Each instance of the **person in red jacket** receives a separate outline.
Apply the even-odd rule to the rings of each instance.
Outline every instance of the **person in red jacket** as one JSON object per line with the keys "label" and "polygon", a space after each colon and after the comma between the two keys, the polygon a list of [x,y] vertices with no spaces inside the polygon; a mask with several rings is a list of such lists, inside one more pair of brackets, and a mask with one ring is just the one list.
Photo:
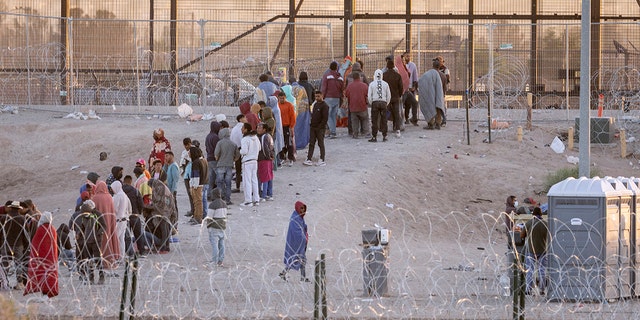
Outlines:
{"label": "person in red jacket", "polygon": [[351,121],[353,137],[357,139],[360,132],[363,131],[365,135],[370,135],[368,104],[367,98],[368,94],[368,85],[361,81],[359,73],[352,73],[354,81],[349,84],[346,89],[345,95],[348,100],[351,117]]}
{"label": "person in red jacket", "polygon": [[328,124],[330,132],[330,138],[333,139],[337,137],[336,129],[338,108],[341,104],[344,88],[344,79],[338,71],[338,63],[334,60],[330,65],[328,72],[326,72],[322,79],[321,86],[321,91],[325,101],[329,106],[329,117]]}
{"label": "person in red jacket", "polygon": [[278,106],[280,110],[281,114],[282,123],[283,129],[284,143],[284,147],[280,153],[279,156],[281,160],[289,160],[288,165],[292,166],[295,159],[294,138],[294,129],[296,122],[296,115],[295,110],[293,104],[286,100],[286,94],[282,91],[278,93]]}

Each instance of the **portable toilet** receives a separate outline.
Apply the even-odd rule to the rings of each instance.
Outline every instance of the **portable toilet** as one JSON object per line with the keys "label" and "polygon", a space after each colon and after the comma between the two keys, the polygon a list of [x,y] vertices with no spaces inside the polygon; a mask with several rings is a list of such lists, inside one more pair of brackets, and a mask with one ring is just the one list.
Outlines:
{"label": "portable toilet", "polygon": [[629,190],[619,178],[605,177],[604,179],[612,185],[616,190],[620,191],[619,211],[620,213],[619,222],[619,234],[618,238],[619,242],[618,263],[619,282],[620,298],[630,298],[632,295],[631,289],[633,282],[634,273],[633,266],[631,262],[631,225],[632,217],[631,217],[633,197],[633,191]]}
{"label": "portable toilet", "polygon": [[548,192],[549,208],[549,229],[550,238],[548,250],[548,268],[549,282],[547,298],[552,301],[601,301],[618,298],[620,294],[619,263],[620,205],[621,191],[616,189],[606,180],[595,177],[590,179],[585,177],[577,179],[570,177],[552,186]]}
{"label": "portable toilet", "polygon": [[630,243],[629,243],[631,263],[632,272],[631,285],[631,295],[635,297],[640,296],[640,218],[638,210],[640,210],[640,188],[638,184],[639,179],[632,177],[617,177],[622,182],[624,186],[632,192],[631,209],[630,234],[629,237]]}

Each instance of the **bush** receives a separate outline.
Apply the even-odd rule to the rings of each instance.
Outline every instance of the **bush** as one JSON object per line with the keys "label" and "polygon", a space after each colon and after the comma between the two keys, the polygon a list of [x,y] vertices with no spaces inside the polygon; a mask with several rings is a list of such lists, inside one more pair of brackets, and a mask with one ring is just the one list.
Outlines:
{"label": "bush", "polygon": [[[566,168],[562,168],[548,175],[545,180],[544,191],[548,192],[551,187],[555,184],[564,180],[569,177],[578,178],[579,174],[579,170],[578,165]],[[600,176],[599,170],[593,167],[590,171],[590,178],[596,176]]]}

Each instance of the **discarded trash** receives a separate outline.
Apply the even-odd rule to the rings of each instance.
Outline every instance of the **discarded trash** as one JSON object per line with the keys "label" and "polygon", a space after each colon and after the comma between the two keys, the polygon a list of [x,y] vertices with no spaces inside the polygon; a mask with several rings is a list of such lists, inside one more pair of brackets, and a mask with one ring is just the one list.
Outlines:
{"label": "discarded trash", "polygon": [[75,170],[81,167],[79,165],[75,165],[71,167],[70,170]]}
{"label": "discarded trash", "polygon": [[184,103],[177,108],[178,114],[181,118],[185,118],[193,114],[193,110],[188,104]]}
{"label": "discarded trash", "polygon": [[205,120],[206,121],[214,119],[216,117],[212,114],[214,113],[207,113],[202,116],[202,120]]}
{"label": "discarded trash", "polygon": [[8,106],[3,106],[1,110],[0,108],[0,113],[4,112],[14,114],[18,114],[18,108],[13,106],[7,105]]}
{"label": "discarded trash", "polygon": [[220,122],[226,120],[226,115],[222,114],[216,114],[215,117],[216,121]]}
{"label": "discarded trash", "polygon": [[559,154],[564,152],[565,151],[565,147],[562,141],[556,136],[553,140],[550,146],[553,151]]}
{"label": "discarded trash", "polygon": [[393,209],[394,208],[394,204],[390,203],[386,203],[386,207]]}
{"label": "discarded trash", "polygon": [[574,156],[567,156],[567,161],[570,163],[574,164],[578,164],[579,162],[579,158]]}

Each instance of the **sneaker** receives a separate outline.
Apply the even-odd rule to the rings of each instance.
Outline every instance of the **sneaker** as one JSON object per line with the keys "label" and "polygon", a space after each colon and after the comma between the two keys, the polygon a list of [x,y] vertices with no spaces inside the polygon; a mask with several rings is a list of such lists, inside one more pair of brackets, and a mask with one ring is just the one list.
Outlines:
{"label": "sneaker", "polygon": [[284,271],[280,273],[279,274],[280,278],[285,281],[287,281],[286,274]]}
{"label": "sneaker", "polygon": [[274,201],[274,198],[271,196],[269,196],[265,199],[268,201]]}
{"label": "sneaker", "polygon": [[266,198],[260,198],[260,202],[265,202],[266,200]]}
{"label": "sneaker", "polygon": [[408,120],[405,120],[404,124],[409,124],[410,122],[410,120],[406,119]]}
{"label": "sneaker", "polygon": [[217,262],[216,266],[217,264],[217,267],[224,267],[224,266],[223,262]]}
{"label": "sneaker", "polygon": [[309,278],[301,277],[300,281],[303,282],[309,283],[310,281],[310,279]]}
{"label": "sneaker", "polygon": [[257,201],[255,202],[253,202],[253,206],[259,206],[259,202]]}
{"label": "sneaker", "polygon": [[389,141],[388,140],[386,136],[383,136],[383,142]]}
{"label": "sneaker", "polygon": [[187,211],[185,215],[183,216],[188,217],[189,217],[193,216],[193,212],[191,211]]}
{"label": "sneaker", "polygon": [[335,134],[332,134],[330,135],[330,139],[336,139],[337,138],[337,134],[333,133]]}
{"label": "sneaker", "polygon": [[400,130],[397,130],[395,134],[397,138],[400,138],[401,137],[401,133]]}
{"label": "sneaker", "polygon": [[292,161],[294,160],[289,160],[288,165],[290,167],[292,167],[294,162]]}
{"label": "sneaker", "polygon": [[251,207],[254,205],[253,202],[243,202],[245,203],[241,203],[240,206],[244,206]]}
{"label": "sneaker", "polygon": [[228,205],[233,205],[233,202],[229,200],[227,200],[226,203]]}
{"label": "sneaker", "polygon": [[320,160],[317,162],[317,166],[326,166],[326,162],[322,161],[324,160]]}
{"label": "sneaker", "polygon": [[303,164],[304,165],[308,166],[312,166],[313,164],[314,163],[310,160],[308,159],[304,161]]}
{"label": "sneaker", "polygon": [[367,141],[369,142],[377,142],[377,138],[376,137],[372,137],[372,138]]}

